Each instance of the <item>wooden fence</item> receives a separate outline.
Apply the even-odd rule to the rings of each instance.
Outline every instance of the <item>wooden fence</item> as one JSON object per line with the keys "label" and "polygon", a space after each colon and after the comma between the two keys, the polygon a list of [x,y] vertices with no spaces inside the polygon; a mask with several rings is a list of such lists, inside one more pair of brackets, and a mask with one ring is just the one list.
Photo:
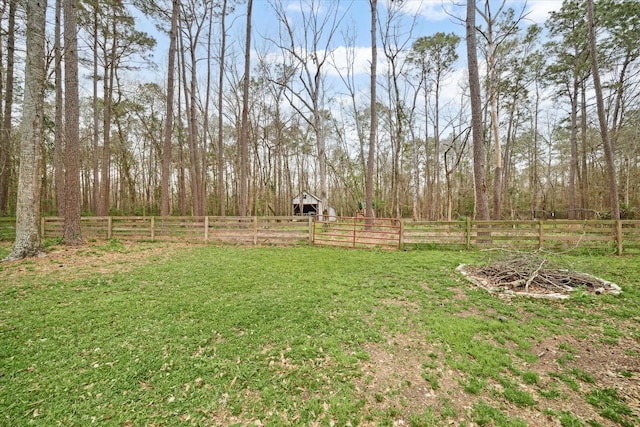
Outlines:
{"label": "wooden fence", "polygon": [[456,248],[511,248],[521,250],[531,250],[542,249],[552,251],[564,251],[572,248],[605,250],[617,253],[638,253],[640,249],[640,220],[579,220],[489,221],[437,221],[424,222],[404,221],[403,246],[412,245],[418,246],[427,245]]}
{"label": "wooden fence", "polygon": [[[640,220],[591,220],[581,221],[559,220],[521,221],[435,221],[421,222],[409,220],[374,220],[375,228],[365,230],[364,219],[337,221],[313,221],[312,217],[289,216],[275,217],[149,217],[115,217],[84,217],[80,220],[84,240],[98,239],[150,240],[200,242],[263,245],[319,244],[358,247],[410,248],[419,247],[465,249],[498,247],[525,250],[543,249],[553,251],[561,251],[573,248],[604,250],[621,254],[640,254]],[[46,238],[58,238],[62,236],[63,218],[55,217],[42,217],[41,222],[41,237]],[[0,218],[0,240],[13,240],[15,236],[15,218]]]}

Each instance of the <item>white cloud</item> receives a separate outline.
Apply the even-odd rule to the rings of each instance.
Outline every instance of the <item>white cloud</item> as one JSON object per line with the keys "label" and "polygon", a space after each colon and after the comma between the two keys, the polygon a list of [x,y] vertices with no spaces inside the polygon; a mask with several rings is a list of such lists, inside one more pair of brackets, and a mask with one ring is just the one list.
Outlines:
{"label": "white cloud", "polygon": [[331,75],[338,76],[338,71],[344,75],[345,75],[349,67],[353,66],[353,73],[357,75],[360,74],[367,74],[370,72],[371,56],[371,47],[362,47],[348,48],[344,46],[340,46],[333,50],[331,60],[333,67],[327,71]]}
{"label": "white cloud", "polygon": [[450,15],[446,13],[452,5],[449,0],[405,0],[403,3],[402,8],[407,14],[414,15],[419,15],[430,21],[442,21],[450,18]]}
{"label": "white cloud", "polygon": [[307,14],[311,12],[319,13],[321,9],[321,2],[316,0],[307,1],[303,0],[299,0],[286,3],[286,11],[292,13],[303,13]]}
{"label": "white cloud", "polygon": [[562,4],[562,0],[530,0],[526,2],[528,15],[527,14],[527,19],[539,24],[544,23],[549,17],[550,11],[557,11],[561,8]]}
{"label": "white cloud", "polygon": [[[454,16],[464,19],[466,3],[464,0],[405,0],[402,7],[407,14],[414,15],[419,15],[429,21],[436,22],[443,21],[450,19]],[[549,16],[549,12],[559,10],[562,5],[562,0],[506,0],[506,7],[510,7],[518,11],[524,7],[528,14],[527,18],[536,23],[544,23]],[[502,2],[502,0],[491,0],[491,6],[493,10],[497,10]],[[479,2],[478,7],[484,7]]]}

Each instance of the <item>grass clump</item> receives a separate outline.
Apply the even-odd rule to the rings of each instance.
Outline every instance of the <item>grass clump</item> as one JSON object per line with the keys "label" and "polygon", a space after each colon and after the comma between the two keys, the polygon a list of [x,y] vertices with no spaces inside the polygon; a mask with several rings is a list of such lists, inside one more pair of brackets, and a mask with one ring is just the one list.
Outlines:
{"label": "grass clump", "polygon": [[530,385],[534,385],[538,383],[540,379],[539,374],[536,373],[531,371],[527,371],[522,373],[522,378],[525,383]]}
{"label": "grass clump", "polygon": [[584,424],[581,419],[570,412],[566,411],[562,411],[558,417],[558,419],[562,427],[583,427]]}
{"label": "grass clump", "polygon": [[512,427],[525,427],[528,425],[525,421],[518,418],[511,418],[506,416],[503,412],[487,403],[483,401],[480,401],[473,406],[472,417],[473,422],[480,426]]}
{"label": "grass clump", "polygon": [[612,388],[604,388],[600,389],[595,389],[586,395],[586,401],[600,410],[600,415],[616,423],[625,427],[630,427],[638,425],[640,418],[632,412],[629,406],[625,403],[623,398],[619,395],[618,391]]}

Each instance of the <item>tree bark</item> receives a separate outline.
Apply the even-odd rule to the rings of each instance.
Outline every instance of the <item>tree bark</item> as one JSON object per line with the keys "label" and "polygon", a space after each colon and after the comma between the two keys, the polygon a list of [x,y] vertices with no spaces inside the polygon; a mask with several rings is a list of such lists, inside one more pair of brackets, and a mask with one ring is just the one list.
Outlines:
{"label": "tree bark", "polygon": [[223,112],[224,102],[224,91],[223,93],[225,66],[226,44],[227,31],[226,26],[227,0],[223,0],[222,4],[221,21],[220,61],[219,65],[218,112],[218,132],[217,155],[217,182],[219,201],[219,213],[222,217],[226,215],[226,192],[225,177],[224,132],[224,116]]}
{"label": "tree bark", "polygon": [[115,76],[117,41],[117,19],[113,18],[112,22],[111,33],[113,38],[110,52],[105,49],[104,65],[103,88],[104,105],[103,120],[103,138],[102,165],[101,184],[100,199],[98,203],[99,208],[97,214],[100,216],[105,216],[109,214],[110,208],[110,193],[111,181],[110,177],[111,171],[111,150],[110,146],[111,138],[112,109],[113,99],[113,89]]}
{"label": "tree bark", "polygon": [[54,59],[55,65],[54,69],[55,89],[54,156],[53,155],[54,176],[55,198],[55,207],[58,215],[64,215],[64,206],[65,198],[64,179],[65,175],[64,166],[64,111],[63,90],[64,86],[62,81],[63,77],[62,68],[62,49],[60,41],[61,37],[62,0],[55,0],[55,18],[54,41]]}
{"label": "tree bark", "polygon": [[373,193],[375,150],[377,130],[376,88],[377,78],[377,28],[376,24],[377,20],[377,0],[370,0],[371,14],[371,52],[372,56],[371,61],[370,86],[370,128],[367,164],[365,199],[365,216],[368,218],[374,218],[373,203]]}
{"label": "tree bark", "polygon": [[99,108],[98,85],[99,78],[98,73],[98,19],[98,5],[94,3],[92,16],[93,20],[92,24],[93,34],[93,74],[92,78],[93,96],[92,106],[93,108],[93,126],[92,135],[93,151],[92,155],[93,175],[92,208],[97,215],[100,210],[100,178],[99,161],[100,121]]}
{"label": "tree bark", "polygon": [[241,125],[240,152],[240,189],[239,194],[240,198],[239,202],[240,216],[246,216],[248,213],[248,129],[249,125],[248,120],[248,106],[249,90],[250,68],[251,32],[251,24],[253,0],[248,0],[247,7],[246,27],[244,72],[243,83],[243,99]]}
{"label": "tree bark", "polygon": [[65,139],[65,168],[64,229],[63,240],[66,245],[82,245],[82,239],[80,223],[81,213],[80,168],[79,110],[78,73],[77,28],[77,5],[76,0],[63,0],[64,20],[64,49],[65,79],[65,127],[64,131]]}
{"label": "tree bark", "polygon": [[196,44],[198,43],[197,38],[194,40],[189,40],[191,44],[189,48],[190,52],[191,68],[190,86],[189,93],[189,106],[187,111],[189,135],[188,141],[190,150],[191,170],[190,172],[192,185],[192,214],[196,216],[204,215],[204,209],[202,176],[202,172],[198,139],[197,112],[197,99],[196,95],[198,82],[197,75],[197,71]]}
{"label": "tree bark", "polygon": [[41,151],[44,140],[43,129],[45,77],[45,35],[47,2],[43,0],[28,0],[26,7],[27,14],[26,43],[27,49],[26,58],[23,110],[22,133],[20,148],[20,164],[19,169],[16,220],[16,236],[13,249],[7,259],[16,259],[38,255],[41,251],[41,243],[39,231],[40,211],[41,175]]}
{"label": "tree bark", "polygon": [[467,0],[466,32],[468,65],[470,98],[472,117],[473,159],[474,181],[474,192],[476,216],[477,220],[489,220],[489,215],[486,175],[485,171],[486,165],[486,158],[483,137],[482,114],[481,94],[477,56],[476,37],[475,0]]}
{"label": "tree bark", "polygon": [[9,183],[11,167],[12,127],[13,91],[14,82],[15,42],[15,31],[16,27],[15,18],[17,0],[11,0],[9,4],[9,13],[7,31],[7,49],[6,78],[5,87],[6,85],[5,100],[2,127],[0,134],[0,215],[7,212],[9,189]]}
{"label": "tree bark", "polygon": [[598,117],[600,126],[600,130],[605,157],[606,164],[607,182],[611,215],[611,219],[618,220],[620,216],[616,172],[613,148],[609,137],[608,126],[600,79],[596,45],[594,10],[594,4],[593,0],[587,0],[587,12],[589,31],[589,39],[592,70],[592,75],[596,97]]}
{"label": "tree bark", "polygon": [[161,191],[161,215],[166,216],[170,214],[170,176],[172,156],[173,109],[174,99],[174,82],[175,68],[176,46],[176,37],[178,17],[180,6],[180,0],[173,0],[172,4],[171,27],[169,35],[168,67],[167,74],[167,87],[166,110],[163,139],[162,162]]}

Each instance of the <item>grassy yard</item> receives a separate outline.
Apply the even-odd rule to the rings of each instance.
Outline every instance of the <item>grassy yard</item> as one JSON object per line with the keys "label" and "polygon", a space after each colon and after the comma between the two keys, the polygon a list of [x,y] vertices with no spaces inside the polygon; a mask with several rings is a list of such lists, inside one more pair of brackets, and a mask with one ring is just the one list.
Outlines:
{"label": "grassy yard", "polygon": [[[182,246],[159,243],[125,244],[111,240],[73,249],[53,245],[47,257],[0,264],[0,426],[106,425],[123,426],[223,425],[430,426],[632,426],[640,424],[640,257],[564,256],[553,260],[617,283],[624,289],[620,296],[598,296],[579,292],[567,301],[499,298],[473,286],[454,271],[459,264],[488,263],[498,253],[421,251],[389,252],[307,247],[244,247]],[[0,257],[8,254],[9,246],[0,246]]]}

